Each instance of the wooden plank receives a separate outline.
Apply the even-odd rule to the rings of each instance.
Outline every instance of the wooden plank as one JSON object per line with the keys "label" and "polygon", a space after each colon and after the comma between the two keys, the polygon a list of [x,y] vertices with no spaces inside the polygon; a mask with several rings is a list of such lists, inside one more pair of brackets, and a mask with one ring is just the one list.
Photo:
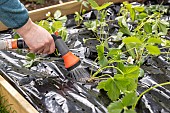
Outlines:
{"label": "wooden plank", "polygon": [[101,5],[107,2],[120,3],[125,2],[123,1],[136,2],[140,2],[144,0],[94,0],[100,5]]}
{"label": "wooden plank", "polygon": [[[39,21],[46,18],[46,13],[51,12],[53,14],[56,10],[60,10],[62,12],[62,16],[63,15],[73,14],[75,11],[79,11],[80,10],[80,6],[81,6],[79,2],[73,1],[69,1],[71,2],[68,2],[60,4],[54,5],[47,7],[34,10],[30,11],[29,10],[29,15],[32,20],[35,21]],[[120,3],[124,1],[128,1],[132,2],[133,1],[137,1],[139,2],[144,0],[94,0],[100,5],[101,5],[106,2]],[[8,29],[4,24],[0,22],[0,31],[3,31]]]}
{"label": "wooden plank", "polygon": [[37,21],[47,18],[45,15],[49,12],[51,12],[53,15],[56,10],[60,10],[63,16],[64,15],[72,14],[76,11],[79,11],[80,9],[80,3],[75,1],[71,1],[71,2],[62,3],[62,4],[53,5],[48,7],[42,8],[35,10],[29,12],[29,14],[31,18],[33,21]]}
{"label": "wooden plank", "polygon": [[6,97],[4,98],[7,99],[9,104],[11,104],[11,108],[15,110],[18,113],[38,113],[38,112],[25,98],[8,83],[0,74],[0,94],[1,94]]}
{"label": "wooden plank", "polygon": [[[46,15],[49,11],[50,12],[53,14],[56,10],[60,10],[63,16],[64,15],[72,14],[76,11],[79,11],[80,10],[80,6],[81,6],[79,2],[73,1],[69,2],[68,2],[60,4],[50,6],[43,8],[38,9],[30,11],[29,10],[29,15],[32,20],[35,21],[39,21],[43,19],[47,18]],[[4,24],[0,23],[0,31],[6,30],[8,29]]]}

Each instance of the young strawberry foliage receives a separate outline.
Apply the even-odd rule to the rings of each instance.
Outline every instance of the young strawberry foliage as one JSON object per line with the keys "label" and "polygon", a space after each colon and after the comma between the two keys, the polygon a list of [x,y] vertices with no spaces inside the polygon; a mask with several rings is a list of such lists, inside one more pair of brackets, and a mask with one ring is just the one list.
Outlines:
{"label": "young strawberry foliage", "polygon": [[[116,48],[109,48],[107,42],[113,37],[107,37],[105,38],[101,35],[96,35],[96,39],[99,40],[100,44],[96,46],[97,52],[98,52],[98,56],[97,60],[100,65],[100,67],[92,76],[90,80],[101,79],[101,81],[96,88],[100,89],[104,89],[107,93],[108,97],[113,101],[108,107],[109,113],[136,113],[134,107],[138,100],[136,92],[137,88],[138,81],[138,77],[142,77],[144,75],[144,71],[140,67],[143,63],[146,57],[150,55],[151,56],[157,56],[162,54],[160,47],[167,48],[169,47],[169,41],[162,37],[166,35],[169,27],[169,23],[162,19],[163,14],[164,12],[155,11],[147,14],[148,9],[143,5],[133,5],[127,2],[123,2],[120,10],[119,15],[116,19],[118,22],[119,27],[119,31],[117,37],[122,40],[122,44],[121,44]],[[103,28],[107,26],[105,19],[101,19],[97,18],[95,21],[91,21],[84,23],[87,29],[91,30],[95,33],[101,34],[105,32]],[[88,1],[94,9],[98,10],[100,16],[105,13],[107,12],[103,11],[104,6],[110,6],[105,4],[100,7],[96,2],[92,0],[88,0]],[[99,73],[110,68],[114,69],[114,76],[107,74],[103,74],[99,76]],[[130,24],[133,24],[132,29],[130,29]]]}
{"label": "young strawberry foliage", "polygon": [[[97,71],[93,73],[89,81],[92,80],[101,80],[96,88],[100,89],[104,89],[107,93],[107,94],[111,101],[112,101],[108,107],[108,113],[136,113],[135,108],[138,101],[143,94],[152,89],[152,88],[143,93],[138,97],[136,93],[138,82],[138,78],[144,76],[144,70],[140,67],[148,56],[157,56],[163,54],[163,52],[161,52],[161,48],[170,48],[170,41],[164,38],[167,33],[170,26],[168,22],[162,19],[164,11],[158,11],[159,7],[154,7],[158,9],[154,10],[153,11],[153,7],[148,8],[143,5],[133,5],[127,2],[123,2],[118,17],[114,20],[118,22],[119,30],[116,36],[109,36],[107,31],[105,31],[105,28],[108,27],[108,20],[106,21],[107,12],[106,12],[105,8],[112,4],[111,2],[104,4],[100,6],[93,0],[87,0],[90,5],[94,9],[98,11],[97,19],[96,20],[84,22],[85,27],[89,30],[93,31],[96,37],[91,37],[94,38],[100,42],[100,44],[96,46],[96,49],[98,54],[97,61],[100,67]],[[56,32],[54,31],[59,31],[59,35],[66,38],[66,34],[65,29],[63,26],[63,22],[65,22],[66,17],[61,17],[61,12],[57,10],[52,18],[49,13],[47,20],[42,20],[37,24],[43,27],[51,33]],[[80,12],[75,12],[76,16],[75,15],[75,20],[79,26],[82,23],[83,19],[81,16],[82,12],[82,8]],[[108,42],[113,40],[118,38],[121,43],[118,47],[109,47]],[[27,57],[31,62],[26,66],[31,66],[36,59],[34,55],[28,53]],[[108,69],[112,69],[112,74],[101,74],[101,72]],[[88,3],[83,0],[77,0],[84,5]],[[165,83],[166,85],[170,83]]]}
{"label": "young strawberry foliage", "polygon": [[83,21],[83,17],[82,16],[86,11],[87,10],[83,9],[83,6],[87,8],[88,8],[88,4],[89,4],[87,1],[83,0],[76,0],[76,1],[81,3],[80,11],[78,13],[76,10],[75,14],[75,18],[74,18],[77,25],[78,26],[80,26],[81,25]]}

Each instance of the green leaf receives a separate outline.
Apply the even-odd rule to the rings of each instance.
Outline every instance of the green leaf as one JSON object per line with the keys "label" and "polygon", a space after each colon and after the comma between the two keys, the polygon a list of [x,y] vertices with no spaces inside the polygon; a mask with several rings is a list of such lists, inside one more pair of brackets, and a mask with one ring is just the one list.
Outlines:
{"label": "green leaf", "polygon": [[64,27],[63,27],[60,29],[59,29],[58,33],[59,31],[59,37],[60,35],[65,42],[67,39],[67,35],[68,37],[67,33],[67,29]]}
{"label": "green leaf", "polygon": [[132,8],[132,4],[131,4],[126,1],[122,3],[124,4],[124,7],[125,5],[128,10]]}
{"label": "green leaf", "polygon": [[34,62],[33,60],[30,61],[22,65],[25,67],[28,68],[32,66]]}
{"label": "green leaf", "polygon": [[67,21],[67,16],[63,16],[59,18],[58,17],[58,21],[64,22],[63,23]]}
{"label": "green leaf", "polygon": [[131,33],[130,30],[126,27],[122,27],[118,30],[124,34],[129,35],[130,37]]}
{"label": "green leaf", "polygon": [[[15,33],[13,37],[14,39],[18,39],[22,37],[17,33]],[[14,32],[15,32],[15,31],[14,30]]]}
{"label": "green leaf", "polygon": [[139,77],[144,77],[144,73],[145,74],[143,69],[141,68],[140,67],[140,72]]}
{"label": "green leaf", "polygon": [[149,15],[145,13],[141,13],[137,15],[138,20],[139,19],[143,19],[147,17]]}
{"label": "green leaf", "polygon": [[109,78],[106,83],[106,89],[108,92],[107,93],[109,98],[113,101],[114,101],[119,98],[120,92],[119,88],[117,86],[112,78]]}
{"label": "green leaf", "polygon": [[53,33],[50,25],[48,21],[46,20],[42,20],[37,24],[47,30],[49,33]]}
{"label": "green leaf", "polygon": [[88,30],[92,30],[94,32],[98,31],[97,30],[97,21],[88,21],[83,23]]}
{"label": "green leaf", "polygon": [[115,102],[110,104],[107,108],[109,113],[121,113],[122,109],[123,109],[123,105],[122,105],[121,101],[117,101]]}
{"label": "green leaf", "polygon": [[138,66],[134,66],[130,65],[132,66],[124,66],[123,70],[122,70],[124,73],[125,77],[132,78],[138,78],[140,71],[140,70]]}
{"label": "green leaf", "polygon": [[147,42],[149,44],[161,44],[162,42],[160,38],[159,38],[151,37],[153,38],[149,38]]}
{"label": "green leaf", "polygon": [[168,21],[164,20],[160,20],[159,22],[164,25],[168,27],[170,23]]}
{"label": "green leaf", "polygon": [[158,26],[156,22],[154,25],[153,23],[152,30],[153,31],[156,33],[158,32]]}
{"label": "green leaf", "polygon": [[75,21],[77,22],[81,20],[83,20],[83,19],[80,14],[76,11],[75,13],[76,17],[75,15]]}
{"label": "green leaf", "polygon": [[141,12],[142,12],[146,9],[142,6],[136,6],[134,7],[133,7],[136,11]]}
{"label": "green leaf", "polygon": [[119,21],[118,22],[118,23],[120,27],[124,27],[128,28],[127,22],[126,21],[124,17],[125,16],[119,16],[114,19]]}
{"label": "green leaf", "polygon": [[53,32],[60,30],[58,29],[62,28],[62,22],[60,21],[56,21],[52,24],[52,28],[53,27],[55,31]]}
{"label": "green leaf", "polygon": [[145,32],[150,33],[152,33],[152,27],[150,23],[146,23],[145,22],[144,27]]}
{"label": "green leaf", "polygon": [[159,22],[158,24],[160,31],[161,33],[162,31],[162,35],[167,35],[168,30],[166,25]]}
{"label": "green leaf", "polygon": [[136,111],[134,110],[125,110],[124,113],[136,113]]}
{"label": "green leaf", "polygon": [[139,67],[137,66],[125,66],[123,70],[124,74],[127,74],[135,72],[135,71],[139,71]]}
{"label": "green leaf", "polygon": [[98,89],[104,89],[106,92],[106,85],[105,87],[107,80],[102,80],[104,81],[99,82],[97,88]]}
{"label": "green leaf", "polygon": [[120,92],[120,91],[116,85],[113,79],[112,78],[108,78],[107,80],[100,82],[98,86],[96,87],[99,89],[103,89],[108,92],[107,93],[107,94],[109,98],[113,101],[119,98]]}
{"label": "green leaf", "polygon": [[98,54],[99,59],[103,57],[104,55],[104,44],[103,43],[101,44],[96,46]]}
{"label": "green leaf", "polygon": [[161,53],[159,48],[156,46],[151,45],[147,45],[146,48],[148,50],[149,54],[155,55],[157,55],[155,56],[160,55],[160,53]]}
{"label": "green leaf", "polygon": [[83,23],[84,24],[86,28],[91,28],[91,21],[88,21]]}
{"label": "green leaf", "polygon": [[130,83],[129,85],[128,83],[127,90],[128,91],[133,91],[137,89],[137,81],[138,83],[137,79],[128,79]]}
{"label": "green leaf", "polygon": [[137,37],[131,36],[133,37],[128,37],[123,39],[123,42],[126,44],[131,43],[135,43],[142,44],[142,43]]}
{"label": "green leaf", "polygon": [[[118,62],[117,64],[117,68],[118,68],[122,71],[123,70],[125,66],[123,62]],[[118,69],[117,72],[118,74],[122,74]]]}
{"label": "green leaf", "polygon": [[128,52],[132,57],[134,60],[136,56],[134,49],[136,48],[134,48],[136,45],[132,43],[127,44],[125,45],[127,50],[128,50]]}
{"label": "green leaf", "polygon": [[60,10],[56,10],[54,14],[54,18],[57,19],[60,17],[61,17],[61,11]]}
{"label": "green leaf", "polygon": [[133,22],[135,20],[136,16],[135,10],[133,9],[134,8],[130,9],[130,16]]}
{"label": "green leaf", "polygon": [[100,58],[99,63],[101,67],[103,67],[108,65],[108,61],[106,57],[104,56]]}
{"label": "green leaf", "polygon": [[161,39],[162,41],[161,45],[164,46],[170,46],[170,41],[165,39]]}
{"label": "green leaf", "polygon": [[108,49],[109,49],[108,40],[105,40],[104,43],[104,47]]}
{"label": "green leaf", "polygon": [[123,105],[125,106],[129,106],[133,105],[136,101],[137,100],[137,96],[135,91],[128,93],[126,93],[122,100]]}
{"label": "green leaf", "polygon": [[27,53],[26,57],[27,58],[25,59],[30,61],[35,59],[36,57],[37,56],[33,53]]}
{"label": "green leaf", "polygon": [[88,2],[87,1],[83,1],[82,4],[84,6],[87,8],[88,8]]}
{"label": "green leaf", "polygon": [[96,46],[98,54],[99,63],[101,67],[106,66],[108,64],[108,60],[107,59],[104,55],[104,43],[101,44]]}
{"label": "green leaf", "polygon": [[132,8],[132,4],[127,3],[129,2],[125,2],[123,3],[128,10],[129,10],[130,14],[130,16],[133,22],[135,20],[136,14],[134,8]]}
{"label": "green leaf", "polygon": [[[117,75],[114,75],[115,82],[117,86],[121,91],[122,92],[126,92],[127,91],[127,87],[130,83],[129,79],[124,77],[124,76],[120,74],[115,74]],[[122,76],[122,77],[121,78],[121,76]]]}
{"label": "green leaf", "polygon": [[93,8],[99,11],[102,10],[106,8],[112,4],[114,3],[111,2],[107,2],[109,3],[105,3],[101,6],[100,6]]}
{"label": "green leaf", "polygon": [[121,50],[116,48],[110,48],[108,53],[107,56],[112,58],[116,58],[115,57],[120,55],[121,54]]}
{"label": "green leaf", "polygon": [[97,1],[92,0],[88,0],[88,1],[90,4],[92,8],[95,8],[100,6],[95,2]]}
{"label": "green leaf", "polygon": [[121,27],[125,27],[128,28],[127,22],[126,22],[125,18],[122,18],[122,22],[121,20],[123,26]]}

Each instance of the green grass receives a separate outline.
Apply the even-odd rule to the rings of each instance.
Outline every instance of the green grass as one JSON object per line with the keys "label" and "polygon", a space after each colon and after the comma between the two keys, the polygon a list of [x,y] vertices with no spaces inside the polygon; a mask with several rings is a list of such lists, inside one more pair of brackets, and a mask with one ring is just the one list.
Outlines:
{"label": "green grass", "polygon": [[14,110],[12,110],[11,105],[12,104],[8,104],[8,100],[4,98],[6,97],[4,95],[3,97],[0,93],[0,113],[18,113]]}

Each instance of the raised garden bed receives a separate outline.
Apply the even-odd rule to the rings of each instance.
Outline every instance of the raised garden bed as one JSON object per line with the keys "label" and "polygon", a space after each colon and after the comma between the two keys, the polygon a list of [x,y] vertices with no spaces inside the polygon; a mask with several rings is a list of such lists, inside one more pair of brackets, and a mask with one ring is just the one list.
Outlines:
{"label": "raised garden bed", "polygon": [[2,104],[6,107],[6,111],[8,111],[4,113],[8,113],[9,110],[10,112],[11,113],[38,113],[38,112],[24,97],[15,89],[1,76],[0,77],[0,91],[1,91],[0,93],[1,99],[3,103],[0,104]]}
{"label": "raised garden bed", "polygon": [[[40,56],[42,60],[37,60],[35,56],[29,54],[28,57],[32,60],[28,69],[22,66],[27,62],[25,56],[27,52],[25,51],[20,51],[21,53],[14,51],[1,51],[1,70],[3,77],[16,87],[17,90],[36,108],[38,112],[47,113],[107,113],[108,111],[111,113],[135,113],[135,109],[137,113],[165,113],[170,111],[169,100],[169,70],[169,37],[168,32],[169,12],[162,15],[159,7],[148,7],[147,11],[143,13],[144,7],[139,4],[141,3],[135,3],[131,4],[124,2],[121,6],[118,4],[112,5],[106,8],[106,10],[101,10],[104,6],[96,8],[96,4],[91,4],[94,9],[90,10],[84,14],[82,20],[80,15],[71,15],[76,11],[80,11],[81,6],[73,11],[68,12],[69,9],[65,10],[60,5],[57,9],[61,8],[61,12],[67,15],[68,19],[64,25],[68,34],[67,36],[60,32],[62,36],[66,36],[64,39],[69,48],[73,53],[81,58],[83,67],[91,74],[91,78],[86,83],[82,82],[76,82],[66,76],[70,73],[65,69],[62,59],[58,56],[54,55]],[[38,24],[44,27],[43,23],[53,22],[51,18],[47,20],[41,20],[47,18],[43,16],[38,18],[42,21]],[[153,1],[148,2],[144,2],[146,6],[159,3]],[[44,10],[38,10],[43,14],[47,13],[49,10]],[[70,8],[73,8],[73,4],[79,4],[81,3],[71,2]],[[96,28],[97,19],[99,19],[101,23]],[[55,28],[49,27],[49,31],[51,34]],[[164,6],[169,6],[169,4],[165,2]],[[52,8],[51,12],[54,13],[54,9]],[[135,21],[128,21],[138,19],[140,19]],[[76,22],[74,17],[77,17]],[[108,11],[106,13],[101,11]],[[119,15],[119,18],[115,17]],[[106,18],[100,18],[106,16]],[[156,26],[153,28],[150,26]],[[138,27],[134,30],[137,25]]]}

